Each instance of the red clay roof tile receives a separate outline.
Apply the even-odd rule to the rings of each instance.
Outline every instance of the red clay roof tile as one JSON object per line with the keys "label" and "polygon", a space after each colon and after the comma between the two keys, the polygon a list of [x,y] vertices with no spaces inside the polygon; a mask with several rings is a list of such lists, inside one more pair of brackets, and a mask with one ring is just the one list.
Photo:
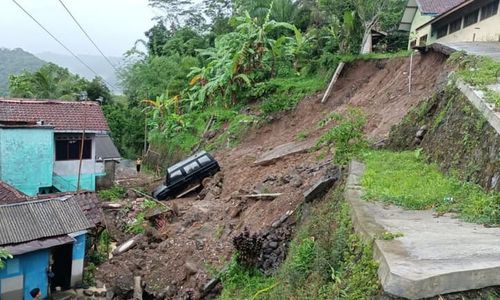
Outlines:
{"label": "red clay roof tile", "polygon": [[28,196],[19,191],[13,187],[4,182],[0,181],[0,205],[11,204],[22,202],[26,201],[28,198]]}
{"label": "red clay roof tile", "polygon": [[0,99],[0,123],[12,124],[18,122],[26,122],[32,124],[43,120],[45,125],[52,125],[56,131],[71,131],[76,130],[80,131],[84,129],[91,131],[110,131],[107,122],[99,104],[95,102],[80,102],[52,100],[32,100],[10,99]]}
{"label": "red clay roof tile", "polygon": [[466,1],[467,0],[417,0],[419,6],[422,13],[427,14],[436,14],[438,15],[443,13],[453,8]]}

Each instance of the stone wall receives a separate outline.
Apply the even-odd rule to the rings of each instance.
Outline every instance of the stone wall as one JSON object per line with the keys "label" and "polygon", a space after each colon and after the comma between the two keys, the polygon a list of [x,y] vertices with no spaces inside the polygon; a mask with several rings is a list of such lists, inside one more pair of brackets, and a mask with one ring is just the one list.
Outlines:
{"label": "stone wall", "polygon": [[451,85],[437,93],[430,99],[422,103],[405,117],[402,123],[392,129],[387,147],[394,150],[415,149],[421,148],[430,161],[437,163],[444,172],[456,174],[463,180],[479,184],[488,190],[500,191],[500,136],[479,111],[474,108],[463,94],[455,86]]}

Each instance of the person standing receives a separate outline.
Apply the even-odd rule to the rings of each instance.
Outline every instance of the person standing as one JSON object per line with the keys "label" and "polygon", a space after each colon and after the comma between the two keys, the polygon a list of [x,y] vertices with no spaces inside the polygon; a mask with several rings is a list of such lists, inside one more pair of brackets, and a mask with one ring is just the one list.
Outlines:
{"label": "person standing", "polygon": [[136,161],[136,167],[137,173],[140,173],[142,162],[142,160],[139,156]]}

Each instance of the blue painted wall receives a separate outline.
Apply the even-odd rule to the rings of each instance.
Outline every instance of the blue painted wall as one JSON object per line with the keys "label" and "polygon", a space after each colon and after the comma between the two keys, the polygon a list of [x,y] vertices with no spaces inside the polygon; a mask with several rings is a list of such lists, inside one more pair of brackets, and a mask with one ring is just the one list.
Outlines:
{"label": "blue painted wall", "polygon": [[[78,175],[70,176],[60,176],[54,175],[53,180],[53,184],[56,188],[62,192],[67,192],[76,191],[77,189]],[[81,174],[80,183],[80,188],[84,190],[95,191],[95,182],[96,174]]]}
{"label": "blue painted wall", "polygon": [[14,259],[8,260],[6,262],[7,267],[0,271],[0,279],[5,278],[15,277],[20,275],[24,275],[24,285],[23,292],[25,299],[31,299],[29,292],[33,289],[38,287],[41,291],[44,299],[46,299],[48,292],[48,280],[46,271],[49,264],[49,258],[50,250],[46,249],[14,257]]}
{"label": "blue painted wall", "polygon": [[75,260],[84,259],[85,255],[86,237],[86,235],[85,234],[81,234],[81,235],[74,237],[76,241],[73,246],[73,260]]}
{"label": "blue painted wall", "polygon": [[30,196],[35,196],[38,192],[40,187],[52,187],[54,151],[54,133],[52,128],[0,128],[0,180],[4,181],[26,194]]}

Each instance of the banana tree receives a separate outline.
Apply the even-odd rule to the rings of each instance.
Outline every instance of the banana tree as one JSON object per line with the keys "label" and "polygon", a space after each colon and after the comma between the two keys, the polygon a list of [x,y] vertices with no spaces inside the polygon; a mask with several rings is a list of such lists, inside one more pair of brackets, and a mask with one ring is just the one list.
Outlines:
{"label": "banana tree", "polygon": [[4,261],[8,259],[12,259],[13,257],[8,251],[4,249],[0,249],[0,270],[4,268],[5,266],[5,265]]}

